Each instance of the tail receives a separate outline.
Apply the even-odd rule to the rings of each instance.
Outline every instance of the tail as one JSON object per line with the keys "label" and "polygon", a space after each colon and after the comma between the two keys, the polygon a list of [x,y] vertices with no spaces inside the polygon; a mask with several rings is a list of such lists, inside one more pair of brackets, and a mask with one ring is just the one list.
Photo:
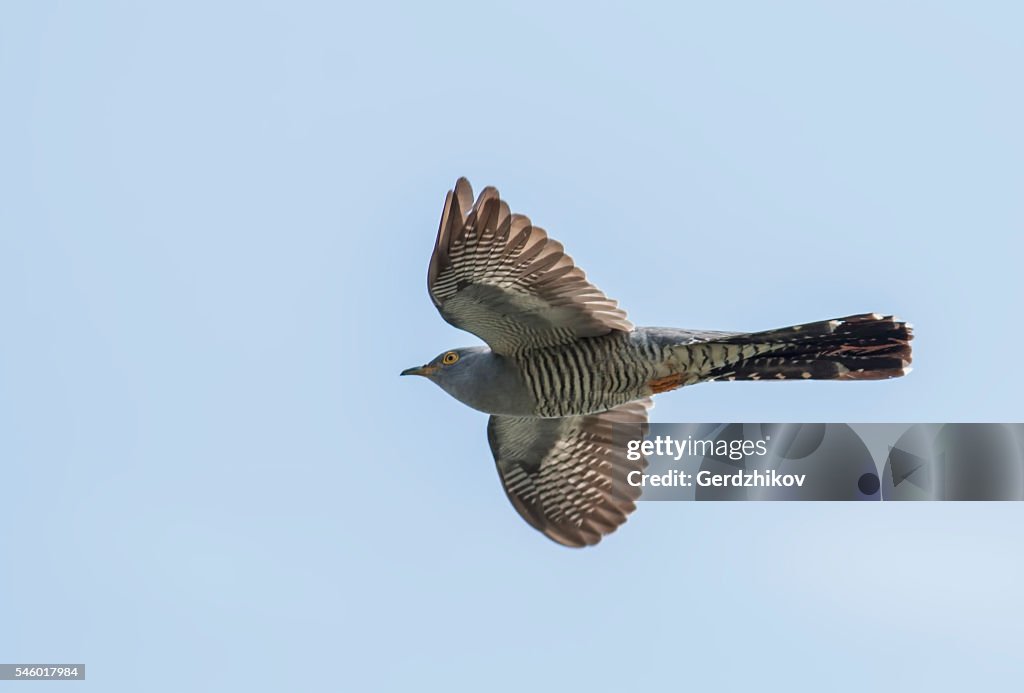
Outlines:
{"label": "tail", "polygon": [[738,347],[736,360],[714,367],[702,380],[774,380],[803,379],[872,380],[899,377],[910,372],[912,328],[908,323],[899,321],[892,316],[862,314],[832,320],[810,323],[761,332],[737,335],[716,339],[713,343]]}

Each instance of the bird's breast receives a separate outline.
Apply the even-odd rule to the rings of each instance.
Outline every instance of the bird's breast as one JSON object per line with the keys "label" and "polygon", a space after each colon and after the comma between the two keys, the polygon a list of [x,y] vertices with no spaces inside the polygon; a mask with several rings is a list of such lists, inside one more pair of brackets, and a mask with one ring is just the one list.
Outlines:
{"label": "bird's breast", "polygon": [[600,337],[580,339],[569,344],[535,349],[518,355],[515,360],[523,382],[535,403],[534,416],[553,417],[590,414],[603,411],[650,394],[649,383],[659,372],[659,355],[652,346],[625,333],[614,333]]}

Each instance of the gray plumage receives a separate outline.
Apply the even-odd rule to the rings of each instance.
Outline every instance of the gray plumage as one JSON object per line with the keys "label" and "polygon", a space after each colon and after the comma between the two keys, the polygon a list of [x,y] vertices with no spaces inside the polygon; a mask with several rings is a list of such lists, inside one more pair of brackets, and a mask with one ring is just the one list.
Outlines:
{"label": "gray plumage", "polygon": [[671,328],[635,328],[620,308],[591,283],[559,244],[523,215],[513,214],[494,188],[485,188],[474,202],[470,184],[462,177],[447,197],[428,273],[428,291],[444,320],[483,339],[489,345],[446,351],[424,366],[402,372],[428,377],[456,399],[491,416],[487,434],[507,495],[524,519],[548,537],[567,546],[593,545],[624,522],[638,495],[625,481],[628,472],[646,467],[646,460],[631,462],[611,432],[615,422],[645,426],[652,395],[695,383],[718,380],[877,379],[897,377],[909,371],[911,329],[891,316],[865,314],[754,333],[695,331]]}

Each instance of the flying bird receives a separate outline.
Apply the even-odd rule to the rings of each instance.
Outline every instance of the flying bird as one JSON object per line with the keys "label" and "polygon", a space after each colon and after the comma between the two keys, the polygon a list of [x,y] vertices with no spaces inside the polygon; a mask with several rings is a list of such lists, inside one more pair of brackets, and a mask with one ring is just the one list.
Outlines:
{"label": "flying bird", "polygon": [[652,396],[699,382],[777,380],[875,380],[902,376],[911,370],[911,326],[890,316],[869,313],[751,333],[722,332],[634,326],[617,304],[592,284],[559,243],[523,215],[513,213],[494,187],[486,187],[475,200],[469,182],[462,177],[448,193],[428,271],[428,292],[444,320],[479,337],[488,345],[447,350],[423,366],[407,369],[401,374],[425,376],[462,403],[491,415],[486,433],[504,488],[513,506],[528,523],[554,541],[570,547],[592,546],[625,522],[641,492],[624,482],[629,472],[646,468],[646,459],[628,460],[624,441],[612,434],[616,424],[632,424],[645,431]]}

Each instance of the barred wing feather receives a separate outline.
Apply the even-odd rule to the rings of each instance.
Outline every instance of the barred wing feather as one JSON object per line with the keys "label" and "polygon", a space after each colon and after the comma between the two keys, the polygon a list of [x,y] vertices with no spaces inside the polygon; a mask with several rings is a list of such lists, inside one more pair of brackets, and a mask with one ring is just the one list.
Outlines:
{"label": "barred wing feather", "polygon": [[461,177],[447,197],[428,273],[428,290],[443,319],[482,338],[495,351],[506,355],[526,349],[569,343],[579,338],[604,335],[614,330],[629,331],[634,329],[623,310],[586,279],[585,273],[572,262],[560,243],[548,237],[544,230],[532,224],[527,216],[512,213],[493,187],[484,188],[474,204],[471,187],[466,179]]}
{"label": "barred wing feather", "polygon": [[491,416],[488,427],[488,438],[506,493],[514,507],[529,524],[556,542],[571,547],[594,545],[625,522],[640,494],[640,488],[629,485],[627,478],[630,472],[644,470],[647,465],[646,459],[628,460],[625,440],[616,440],[613,434],[615,424],[632,424],[640,436],[647,431],[647,414],[652,405],[649,397],[598,414],[550,419]]}

